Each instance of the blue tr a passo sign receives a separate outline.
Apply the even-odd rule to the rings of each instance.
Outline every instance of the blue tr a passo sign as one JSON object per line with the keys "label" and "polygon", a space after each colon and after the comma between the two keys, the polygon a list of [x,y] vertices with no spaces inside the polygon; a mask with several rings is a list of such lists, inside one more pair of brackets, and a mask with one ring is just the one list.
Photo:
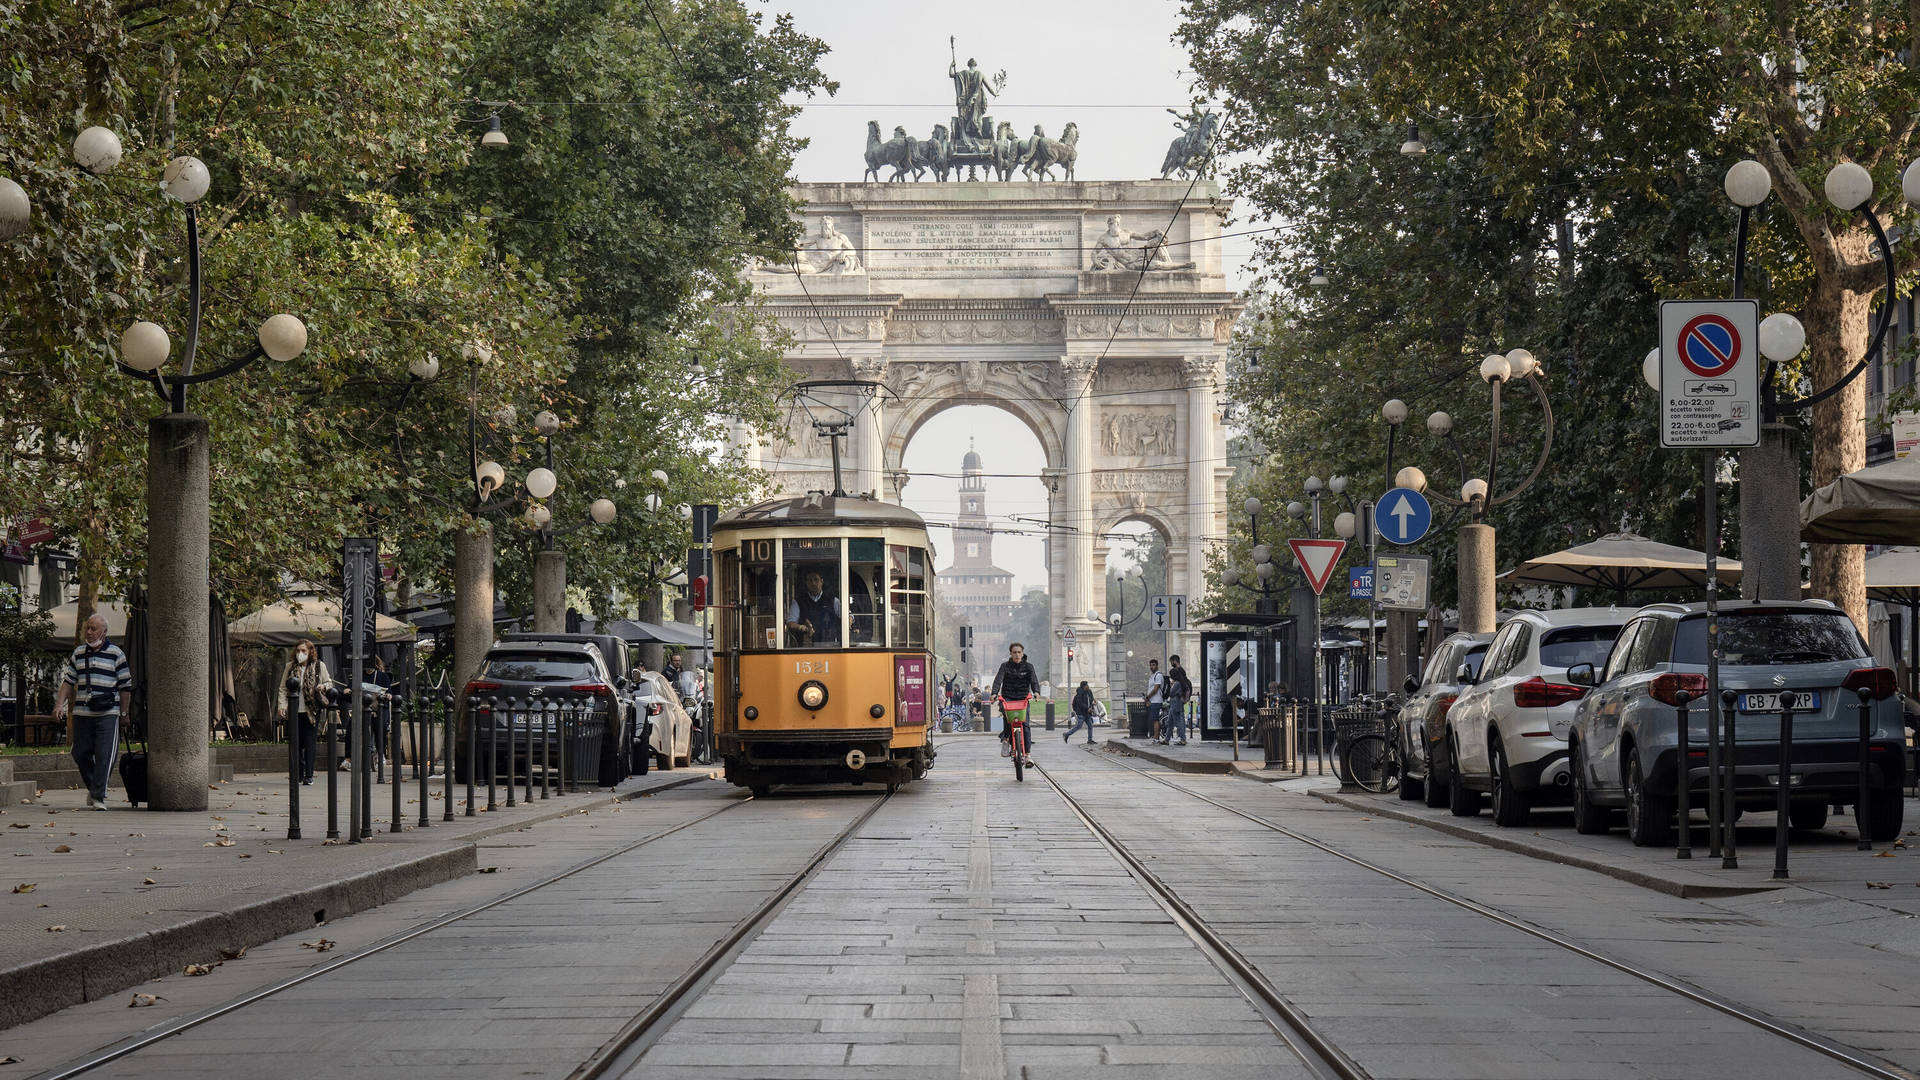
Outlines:
{"label": "blue tr a passo sign", "polygon": [[1395,544],[1403,545],[1415,543],[1424,537],[1432,525],[1432,506],[1422,494],[1409,488],[1397,487],[1389,490],[1374,507],[1374,519],[1376,530],[1380,536]]}
{"label": "blue tr a passo sign", "polygon": [[1350,598],[1357,599],[1372,599],[1374,586],[1373,569],[1371,565],[1350,567]]}

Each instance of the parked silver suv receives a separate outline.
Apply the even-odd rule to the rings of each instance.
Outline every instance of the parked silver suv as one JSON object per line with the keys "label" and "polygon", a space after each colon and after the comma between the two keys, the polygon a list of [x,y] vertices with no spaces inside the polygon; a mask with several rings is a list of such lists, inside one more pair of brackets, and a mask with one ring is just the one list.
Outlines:
{"label": "parked silver suv", "polygon": [[[1875,666],[1869,650],[1848,615],[1821,601],[1726,604],[1719,613],[1720,685],[1734,694],[1736,800],[1743,809],[1772,810],[1776,799],[1783,690],[1798,697],[1792,731],[1790,825],[1813,830],[1824,826],[1831,803],[1858,803],[1860,708],[1864,696],[1869,712],[1869,790],[1862,834],[1882,842],[1900,835],[1903,811],[1904,728],[1892,670]],[[1658,604],[1641,609],[1620,635],[1603,669],[1581,664],[1568,671],[1568,682],[1593,687],[1577,711],[1570,729],[1576,829],[1586,834],[1608,831],[1616,807],[1626,807],[1629,836],[1637,846],[1665,844],[1672,837],[1677,787],[1677,720],[1682,692],[1688,696],[1688,790],[1703,793],[1707,782],[1706,641],[1704,604]]]}
{"label": "parked silver suv", "polygon": [[1446,715],[1465,685],[1477,680],[1492,634],[1460,632],[1448,636],[1438,645],[1423,674],[1409,674],[1404,687],[1409,696],[1397,716],[1403,766],[1401,797],[1408,801],[1424,797],[1427,807],[1445,806],[1447,790]]}

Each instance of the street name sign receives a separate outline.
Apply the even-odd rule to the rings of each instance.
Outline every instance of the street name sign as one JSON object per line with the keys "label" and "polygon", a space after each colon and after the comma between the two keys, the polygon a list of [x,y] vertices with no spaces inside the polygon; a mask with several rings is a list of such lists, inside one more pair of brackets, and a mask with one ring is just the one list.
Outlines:
{"label": "street name sign", "polygon": [[1374,507],[1373,519],[1378,534],[1394,544],[1405,545],[1417,542],[1427,534],[1432,524],[1432,505],[1421,493],[1409,488],[1397,487],[1388,491]]}
{"label": "street name sign", "polygon": [[1156,631],[1183,631],[1187,629],[1186,618],[1187,594],[1156,594],[1149,600],[1150,628]]}
{"label": "street name sign", "polygon": [[1350,567],[1350,599],[1372,599],[1374,590],[1374,570],[1372,566]]}
{"label": "street name sign", "polygon": [[1375,600],[1379,607],[1395,610],[1425,611],[1429,605],[1431,558],[1426,556],[1394,555],[1381,555],[1376,558],[1375,577]]}
{"label": "street name sign", "polygon": [[1663,448],[1715,448],[1755,446],[1761,437],[1758,407],[1762,369],[1758,349],[1758,301],[1724,299],[1705,301],[1665,301],[1660,304],[1660,427]]}
{"label": "street name sign", "polygon": [[1289,544],[1298,563],[1316,595],[1322,594],[1346,545],[1346,541],[1335,539],[1290,539]]}

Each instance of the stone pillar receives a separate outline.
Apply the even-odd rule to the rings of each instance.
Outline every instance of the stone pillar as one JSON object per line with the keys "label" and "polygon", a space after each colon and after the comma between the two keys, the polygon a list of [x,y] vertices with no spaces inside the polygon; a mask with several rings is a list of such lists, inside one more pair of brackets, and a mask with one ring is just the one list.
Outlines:
{"label": "stone pillar", "polygon": [[[853,436],[855,467],[850,488],[856,494],[872,493],[879,498],[885,498],[884,447],[884,393],[876,390],[870,399],[863,403],[854,424]],[[862,357],[851,360],[854,378],[878,382],[884,378],[887,361],[879,357]]]}
{"label": "stone pillar", "polygon": [[566,557],[564,551],[556,550],[540,550],[535,556],[533,571],[534,600],[533,613],[533,630],[537,633],[564,633],[566,628]]}
{"label": "stone pillar", "polygon": [[494,577],[493,533],[490,523],[478,520],[468,528],[457,531],[454,540],[454,670],[451,682],[457,695],[478,670],[486,650],[493,641]]}
{"label": "stone pillar", "polygon": [[1494,632],[1497,615],[1496,590],[1496,535],[1493,526],[1476,523],[1460,527],[1458,538],[1458,589],[1459,631],[1489,633]]}
{"label": "stone pillar", "polygon": [[[1055,501],[1059,519],[1052,533],[1063,546],[1064,578],[1063,593],[1052,606],[1062,616],[1054,630],[1071,625],[1078,631],[1094,629],[1084,617],[1092,605],[1093,541],[1092,471],[1094,467],[1094,418],[1090,392],[1098,357],[1065,356],[1061,362],[1062,402],[1066,411],[1063,499]],[[1056,686],[1065,678],[1065,645],[1056,637],[1054,642]],[[1074,681],[1081,677],[1082,663],[1077,648]]]}
{"label": "stone pillar", "polygon": [[170,414],[149,420],[148,497],[148,629],[147,674],[150,807],[162,811],[199,811],[208,808],[209,752],[209,550],[210,440],[207,419],[193,414]]}
{"label": "stone pillar", "polygon": [[[1224,455],[1224,445],[1216,445],[1218,433],[1216,390],[1219,377],[1219,360],[1212,356],[1187,356],[1181,363],[1186,385],[1187,411],[1186,423],[1187,491],[1186,543],[1188,575],[1185,588],[1190,612],[1199,607],[1205,596],[1208,543],[1215,526],[1215,473]],[[1199,633],[1191,630],[1181,635],[1182,656],[1190,666],[1204,667],[1204,658],[1199,656]]]}
{"label": "stone pillar", "polygon": [[1797,433],[1789,424],[1764,424],[1759,444],[1740,452],[1739,484],[1742,570],[1740,588],[1742,598],[1765,600],[1796,600],[1801,598],[1800,577],[1798,450]]}

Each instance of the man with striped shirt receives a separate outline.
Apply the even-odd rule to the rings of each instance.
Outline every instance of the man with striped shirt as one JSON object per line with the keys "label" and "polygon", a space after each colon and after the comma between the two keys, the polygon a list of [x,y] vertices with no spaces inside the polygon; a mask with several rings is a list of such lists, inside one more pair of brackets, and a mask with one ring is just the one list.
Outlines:
{"label": "man with striped shirt", "polygon": [[107,810],[107,787],[114,766],[120,725],[130,706],[132,680],[125,652],[106,639],[106,619],[97,613],[88,619],[84,629],[85,643],[75,648],[65,665],[53,712],[56,721],[70,713],[71,754],[89,790],[88,808]]}

